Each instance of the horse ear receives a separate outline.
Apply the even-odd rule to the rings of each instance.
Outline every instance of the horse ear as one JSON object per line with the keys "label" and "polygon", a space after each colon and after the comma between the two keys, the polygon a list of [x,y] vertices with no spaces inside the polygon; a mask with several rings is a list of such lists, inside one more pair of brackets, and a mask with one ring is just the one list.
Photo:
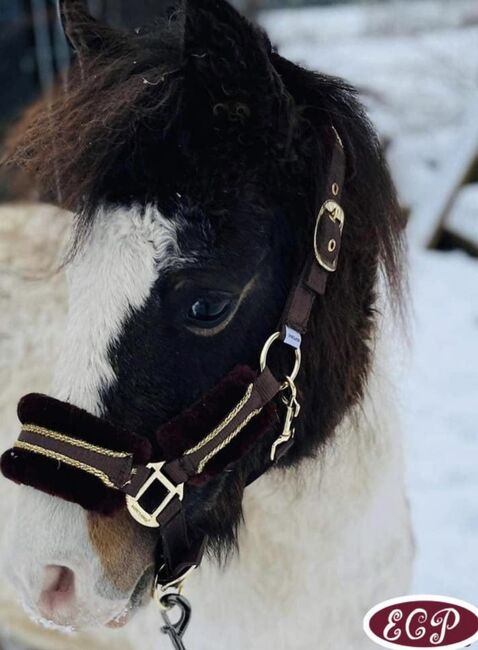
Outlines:
{"label": "horse ear", "polygon": [[272,49],[269,39],[261,29],[252,24],[225,0],[183,0],[183,21],[184,27],[183,46],[184,68],[186,88],[185,97],[193,105],[197,121],[203,132],[210,126],[215,133],[221,133],[221,142],[238,143],[251,151],[262,145],[281,157],[290,137],[290,111],[289,96],[271,61]]}
{"label": "horse ear", "polygon": [[97,55],[104,52],[118,49],[125,41],[125,36],[120,32],[115,30],[110,27],[99,22],[88,12],[87,0],[59,0],[59,13],[65,34],[70,44],[80,57],[90,54]]}
{"label": "horse ear", "polygon": [[270,44],[265,34],[251,23],[225,0],[184,0],[183,4],[184,18],[184,53],[186,58],[203,58],[212,67],[216,67],[220,61],[230,63],[236,70],[248,68],[249,73],[254,69],[258,72],[264,72],[269,64],[268,55]]}

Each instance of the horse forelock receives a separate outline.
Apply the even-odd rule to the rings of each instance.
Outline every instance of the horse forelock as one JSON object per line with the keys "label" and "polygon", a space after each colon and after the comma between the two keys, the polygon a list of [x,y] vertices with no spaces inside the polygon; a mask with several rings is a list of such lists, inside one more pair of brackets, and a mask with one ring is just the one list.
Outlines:
{"label": "horse forelock", "polygon": [[[207,29],[192,30],[189,40],[185,34],[185,17],[179,12],[172,20],[156,23],[148,30],[122,38],[116,47],[79,57],[70,70],[67,84],[62,83],[29,110],[17,128],[12,131],[7,148],[7,161],[22,168],[34,178],[41,196],[92,219],[100,202],[107,200],[123,203],[156,199],[168,200],[175,190],[189,186],[196,196],[210,200],[211,186],[221,186],[217,193],[232,193],[237,185],[252,179],[270,187],[273,183],[274,165],[268,165],[268,158],[285,159],[289,154],[292,102],[271,62],[266,37],[250,25],[240,26],[249,38],[241,38],[236,29],[224,34],[221,22],[214,39],[206,38],[215,25],[209,20]],[[246,46],[257,53],[243,55],[251,61],[238,65],[239,49]],[[42,162],[49,159],[48,172]],[[200,176],[191,187],[192,176]]]}

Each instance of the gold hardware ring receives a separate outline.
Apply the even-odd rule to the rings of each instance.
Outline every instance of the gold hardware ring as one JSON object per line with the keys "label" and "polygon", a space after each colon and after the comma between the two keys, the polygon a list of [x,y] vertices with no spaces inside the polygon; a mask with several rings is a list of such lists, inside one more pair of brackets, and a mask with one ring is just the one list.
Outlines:
{"label": "gold hardware ring", "polygon": [[[266,342],[262,350],[260,358],[260,366],[261,372],[265,370],[267,363],[268,354],[273,343],[281,338],[281,332],[277,332],[272,334]],[[301,352],[300,348],[295,348],[295,362],[294,367],[288,378],[293,383],[297,377],[301,366]],[[287,380],[284,384],[284,388],[288,386]]]}
{"label": "gold hardware ring", "polygon": [[165,609],[160,599],[170,590],[179,594],[182,594],[185,583],[198,567],[194,565],[185,570],[185,571],[181,576],[165,584],[161,583],[157,574],[155,578],[152,589],[152,593],[153,599],[160,609]]}

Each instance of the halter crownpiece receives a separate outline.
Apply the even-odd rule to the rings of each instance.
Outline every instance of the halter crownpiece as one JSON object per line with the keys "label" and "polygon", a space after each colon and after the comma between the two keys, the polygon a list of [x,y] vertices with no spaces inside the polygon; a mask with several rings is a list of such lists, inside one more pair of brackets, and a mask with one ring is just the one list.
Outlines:
{"label": "halter crownpiece", "polygon": [[[337,268],[345,217],[340,201],[345,175],[345,156],[342,141],[332,126],[333,148],[324,201],[316,218],[311,251],[288,297],[279,328],[265,343],[257,372],[247,366],[238,366],[196,404],[159,428],[152,440],[125,430],[74,406],[43,395],[28,395],[20,401],[18,409],[22,430],[14,447],[3,454],[0,468],[7,478],[76,503],[88,510],[111,514],[125,506],[132,517],[145,527],[159,528],[162,548],[162,565],[157,568],[155,587],[160,591],[180,585],[191,571],[200,564],[206,541],[204,537],[188,529],[183,504],[184,491],[204,484],[247,455],[251,448],[277,428],[280,422],[279,412],[285,411],[282,429],[272,444],[269,456],[249,484],[285,455],[294,443],[294,424],[300,412],[295,380],[300,370],[302,338],[306,331],[316,297],[325,293],[328,278]],[[268,357],[272,346],[282,343],[294,350],[295,361],[290,373],[279,381],[268,367]],[[277,400],[279,394],[285,407],[279,410]]]}

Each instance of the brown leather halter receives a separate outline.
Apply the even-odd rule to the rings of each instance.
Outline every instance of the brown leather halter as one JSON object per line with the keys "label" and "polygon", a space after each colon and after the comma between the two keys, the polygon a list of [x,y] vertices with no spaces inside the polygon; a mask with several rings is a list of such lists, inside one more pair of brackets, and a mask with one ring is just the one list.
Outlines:
{"label": "brown leather halter", "polygon": [[[38,486],[24,476],[20,478],[7,469],[7,454],[14,458],[20,451],[49,458],[92,476],[108,488],[124,494],[129,514],[143,526],[159,528],[161,538],[163,563],[157,570],[155,593],[180,586],[190,572],[200,564],[205,544],[203,536],[191,542],[183,507],[184,488],[204,477],[208,465],[236,440],[243,430],[281,395],[286,406],[285,419],[281,433],[272,446],[269,459],[249,482],[266,472],[269,467],[285,455],[294,442],[294,423],[300,412],[295,383],[301,364],[301,345],[316,297],[325,293],[328,276],[337,269],[344,219],[340,202],[345,175],[345,156],[342,142],[336,130],[332,127],[334,142],[324,201],[316,219],[312,249],[289,295],[278,330],[265,343],[260,360],[260,373],[252,376],[243,396],[216,426],[204,437],[177,457],[159,462],[146,463],[138,450],[137,436],[125,434],[108,447],[92,444],[78,434],[73,436],[41,425],[23,418],[24,426],[15,447],[4,455],[2,470],[7,477],[50,491],[48,486]],[[295,366],[283,380],[277,379],[268,367],[268,352],[275,342],[291,347],[295,353]],[[80,411],[72,406],[43,397],[46,409],[55,401],[57,409],[68,409],[68,416],[72,421]],[[107,423],[81,411],[83,426],[112,427]],[[222,470],[231,462],[230,457],[223,465]]]}

